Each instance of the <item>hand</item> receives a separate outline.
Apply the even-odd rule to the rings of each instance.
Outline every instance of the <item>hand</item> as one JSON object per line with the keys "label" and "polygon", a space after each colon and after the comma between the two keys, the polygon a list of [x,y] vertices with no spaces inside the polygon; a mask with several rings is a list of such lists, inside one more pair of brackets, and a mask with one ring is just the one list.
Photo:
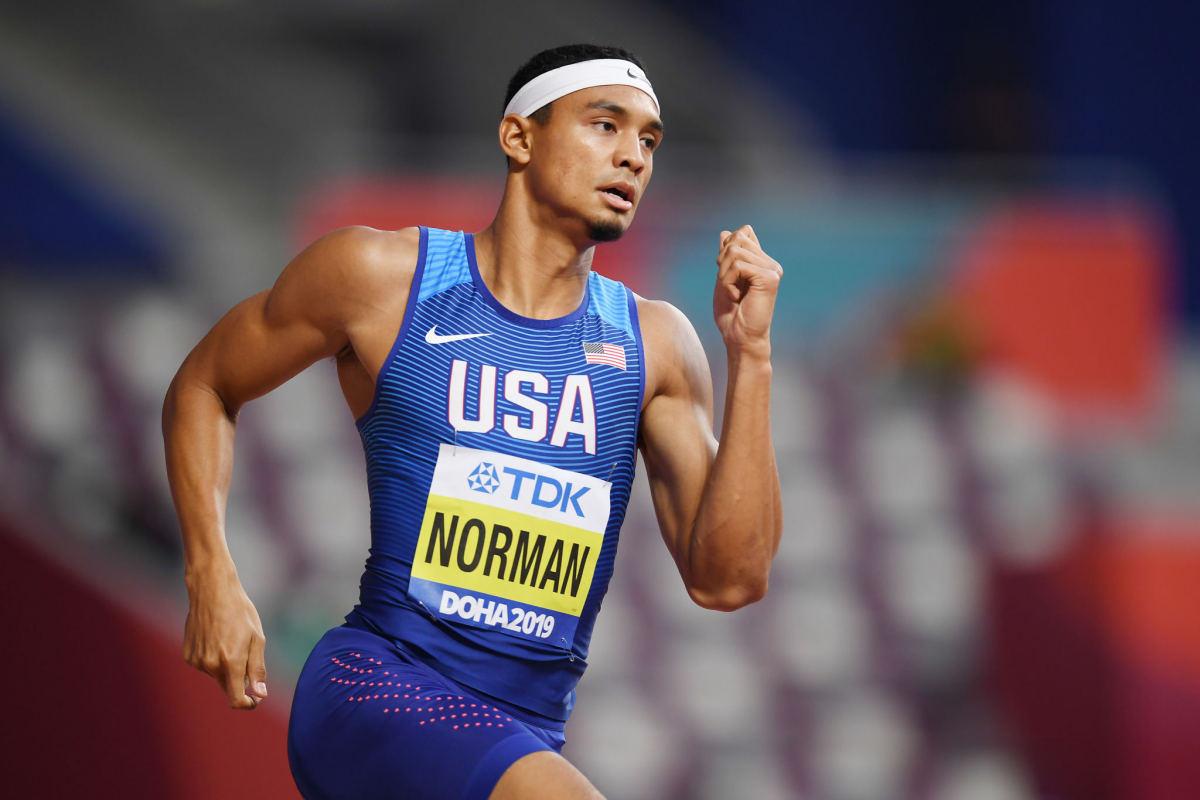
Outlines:
{"label": "hand", "polygon": [[188,580],[190,607],[185,625],[183,657],[189,665],[212,676],[226,694],[231,708],[252,710],[267,696],[264,654],[265,640],[259,615],[240,584],[231,565],[229,571],[208,573]]}
{"label": "hand", "polygon": [[765,349],[769,356],[769,331],[779,283],[783,271],[780,265],[764,253],[754,232],[750,225],[745,225],[733,232],[721,231],[720,246],[717,262],[719,269],[713,303],[715,320],[728,348],[743,350]]}

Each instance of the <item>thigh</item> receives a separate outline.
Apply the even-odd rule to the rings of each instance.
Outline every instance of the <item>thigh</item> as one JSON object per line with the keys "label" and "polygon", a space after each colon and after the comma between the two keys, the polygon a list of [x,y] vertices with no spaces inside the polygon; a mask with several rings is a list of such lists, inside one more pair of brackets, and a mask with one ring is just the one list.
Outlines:
{"label": "thigh", "polygon": [[490,796],[490,800],[605,800],[600,793],[576,767],[559,754],[549,751],[542,751],[525,756],[508,768]]}
{"label": "thigh", "polygon": [[337,628],[326,634],[306,662],[293,701],[288,740],[289,759],[298,788],[307,800],[420,798],[424,800],[485,800],[507,769],[523,757],[549,748],[519,721],[427,668],[401,659],[388,641],[354,628]]}

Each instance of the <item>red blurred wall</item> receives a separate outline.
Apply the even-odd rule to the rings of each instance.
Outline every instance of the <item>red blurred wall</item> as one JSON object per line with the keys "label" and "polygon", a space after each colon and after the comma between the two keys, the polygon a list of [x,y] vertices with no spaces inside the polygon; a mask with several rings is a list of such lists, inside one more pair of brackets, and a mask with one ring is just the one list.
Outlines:
{"label": "red blurred wall", "polygon": [[1076,800],[1186,800],[1200,796],[1200,626],[1195,619],[1200,593],[1200,524],[1123,521],[1091,525],[1079,538],[1079,544],[1058,563],[1039,570],[997,569],[993,577],[992,629],[993,633],[992,674],[999,701],[1045,796]]}
{"label": "red blurred wall", "polygon": [[1061,404],[1064,424],[1093,417],[1143,419],[1152,414],[1159,399],[1167,339],[1166,284],[1171,248],[1163,223],[1150,211],[1134,203],[1101,202],[1067,198],[1049,198],[1006,205],[987,217],[962,243],[956,262],[955,290],[975,325],[988,360],[1011,369]]}
{"label": "red blurred wall", "polygon": [[[0,795],[13,798],[159,798],[183,800],[298,798],[286,759],[286,709],[233,712],[211,678],[187,667],[180,657],[180,641],[141,619],[12,532],[0,520],[0,639],[5,643],[0,665],[0,685],[4,685],[4,743],[0,751]],[[139,603],[162,603],[164,599],[146,595]]]}

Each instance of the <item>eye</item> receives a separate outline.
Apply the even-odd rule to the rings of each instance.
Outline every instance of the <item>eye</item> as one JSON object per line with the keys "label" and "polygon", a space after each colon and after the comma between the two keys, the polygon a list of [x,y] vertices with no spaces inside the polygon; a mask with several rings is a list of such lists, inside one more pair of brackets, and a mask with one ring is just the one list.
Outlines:
{"label": "eye", "polygon": [[616,130],[615,125],[610,121],[598,121],[594,124],[601,126],[602,130],[608,132],[612,132]]}
{"label": "eye", "polygon": [[652,137],[646,137],[642,139],[642,140],[647,149],[652,150],[656,148],[657,144],[657,140]]}

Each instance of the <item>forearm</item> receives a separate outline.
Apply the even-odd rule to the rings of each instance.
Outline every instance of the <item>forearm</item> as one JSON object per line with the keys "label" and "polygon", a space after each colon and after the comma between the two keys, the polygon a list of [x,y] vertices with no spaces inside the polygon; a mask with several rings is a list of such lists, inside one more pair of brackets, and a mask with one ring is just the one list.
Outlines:
{"label": "forearm", "polygon": [[781,506],[777,471],[770,431],[770,386],[772,370],[767,349],[752,354],[731,347],[728,352],[729,374],[720,444],[692,528],[688,555],[689,587],[697,601],[709,607],[734,608],[756,601],[765,593],[769,569],[781,535]]}
{"label": "forearm", "polygon": [[168,478],[182,536],[185,564],[185,575],[190,585],[196,575],[213,571],[229,572],[234,569],[225,538],[225,511],[232,473],[236,417],[214,389],[189,374],[185,366],[173,382],[164,403],[163,424]]}
{"label": "forearm", "polygon": [[168,477],[182,537],[189,608],[184,632],[183,657],[189,665],[212,676],[222,687],[232,708],[253,709],[266,695],[265,637],[260,616],[241,585],[224,536],[226,505],[232,476],[237,415],[242,405],[278,386],[318,360],[342,352],[350,343],[348,330],[382,293],[374,271],[363,277],[361,264],[362,236],[353,231],[323,239],[292,262],[271,289],[244,300],[222,318],[187,357],[165,397],[162,420]]}

